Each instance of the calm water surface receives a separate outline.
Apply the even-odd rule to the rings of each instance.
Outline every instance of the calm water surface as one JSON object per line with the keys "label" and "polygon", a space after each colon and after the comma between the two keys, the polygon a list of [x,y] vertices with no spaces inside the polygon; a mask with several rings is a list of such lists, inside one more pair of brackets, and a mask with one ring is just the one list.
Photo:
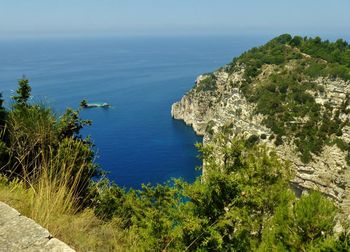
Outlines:
{"label": "calm water surface", "polygon": [[181,177],[190,182],[201,173],[194,168],[201,163],[196,157],[198,153],[193,145],[202,139],[195,135],[191,128],[186,126],[180,121],[171,120],[170,111],[171,104],[181,98],[183,94],[193,86],[196,76],[202,73],[212,71],[231,61],[233,57],[252,47],[264,43],[269,38],[235,37],[219,37],[213,38],[199,37],[197,38],[125,38],[71,39],[48,39],[0,40],[0,91],[8,99],[16,88],[17,81],[23,74],[29,78],[33,89],[33,99],[49,105],[59,114],[67,107],[76,108],[82,99],[86,99],[90,102],[107,102],[113,105],[111,109],[90,109],[82,111],[82,118],[93,120],[93,125],[83,130],[83,135],[91,135],[97,150],[97,161],[103,169],[109,172],[109,178],[121,186],[139,188],[142,183],[162,183],[173,177]]}

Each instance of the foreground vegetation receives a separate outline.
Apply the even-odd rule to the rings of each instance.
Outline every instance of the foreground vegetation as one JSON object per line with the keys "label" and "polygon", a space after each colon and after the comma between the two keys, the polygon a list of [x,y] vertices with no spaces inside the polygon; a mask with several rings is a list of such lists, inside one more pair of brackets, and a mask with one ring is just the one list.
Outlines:
{"label": "foreground vegetation", "polygon": [[0,200],[8,203],[50,230],[52,234],[80,251],[342,251],[350,251],[350,240],[346,232],[336,234],[333,229],[337,221],[338,208],[331,201],[316,192],[310,192],[297,198],[289,185],[289,179],[293,176],[287,164],[281,162],[273,151],[252,141],[241,139],[228,140],[228,136],[224,132],[213,137],[214,145],[198,145],[205,168],[205,175],[199,178],[192,184],[179,180],[173,180],[166,184],[157,186],[143,185],[141,190],[126,190],[104,178],[103,173],[95,163],[93,147],[89,138],[83,138],[79,133],[80,129],[91,122],[79,118],[79,111],[69,109],[61,116],[57,116],[48,107],[28,102],[31,89],[27,79],[19,80],[19,86],[11,108],[5,111],[0,98]]}

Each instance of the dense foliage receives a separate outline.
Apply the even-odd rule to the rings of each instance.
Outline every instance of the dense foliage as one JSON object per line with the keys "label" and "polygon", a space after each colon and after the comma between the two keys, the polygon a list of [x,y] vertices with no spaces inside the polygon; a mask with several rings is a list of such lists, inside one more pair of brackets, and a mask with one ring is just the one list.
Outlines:
{"label": "dense foliage", "polygon": [[4,100],[2,99],[2,95],[0,92],[0,127],[3,127],[4,126],[6,113],[5,108],[3,106]]}
{"label": "dense foliage", "polygon": [[59,174],[60,167],[64,162],[71,163],[76,167],[71,175],[73,177],[78,175],[78,167],[84,164],[84,170],[79,172],[80,184],[77,193],[77,197],[84,198],[87,193],[87,189],[89,182],[98,172],[97,166],[93,163],[94,153],[92,150],[92,144],[86,139],[82,139],[79,134],[80,129],[90,121],[80,120],[78,111],[68,109],[64,115],[59,118],[54,114],[52,110],[41,105],[29,103],[30,94],[31,88],[27,79],[23,79],[19,81],[19,87],[17,91],[17,95],[12,98],[14,102],[11,110],[6,113],[6,127],[0,128],[1,132],[0,148],[1,152],[0,157],[1,171],[7,176],[11,178],[20,177],[29,180],[40,176],[42,168],[46,165],[56,169]]}
{"label": "dense foliage", "polygon": [[350,45],[345,41],[339,39],[335,42],[323,41],[318,37],[312,38],[296,36],[294,37],[288,34],[284,34],[272,40],[265,45],[258,48],[254,48],[246,52],[239,57],[234,59],[230,66],[232,71],[236,62],[238,62],[247,65],[246,76],[251,78],[257,76],[261,71],[261,67],[265,64],[269,64],[282,65],[294,59],[299,60],[306,60],[306,63],[311,64],[306,67],[306,73],[314,77],[318,76],[331,77],[339,77],[348,80],[350,79]]}
{"label": "dense foliage", "polygon": [[[153,187],[145,185],[142,190],[125,192],[115,185],[108,186],[106,181],[97,187],[98,192],[95,198],[95,213],[105,218],[118,218],[123,223],[123,227],[131,232],[139,234],[140,246],[147,251],[181,250],[202,251],[347,251],[349,247],[349,240],[345,235],[343,241],[334,236],[333,229],[335,222],[336,207],[331,202],[315,192],[302,196],[299,201],[287,184],[291,174],[287,166],[279,161],[275,153],[250,141],[240,140],[233,140],[227,145],[227,135],[215,136],[215,145],[199,146],[206,168],[204,182],[199,179],[191,185],[178,180],[173,182],[173,186],[166,185]],[[223,162],[217,159],[217,155],[222,156]]]}
{"label": "dense foliage", "polygon": [[349,123],[348,121],[341,121],[338,115],[349,112],[350,97],[348,95],[340,109],[336,109],[330,104],[326,104],[324,109],[315,101],[315,97],[324,95],[324,86],[314,80],[319,77],[338,78],[350,81],[350,46],[344,41],[340,39],[335,42],[323,41],[318,37],[314,38],[302,38],[298,36],[293,37],[287,34],[273,39],[265,45],[258,48],[253,48],[234,60],[227,68],[229,72],[233,72],[237,66],[245,66],[244,79],[241,88],[248,101],[256,103],[256,112],[267,116],[263,123],[275,133],[275,142],[277,146],[283,143],[283,138],[287,138],[295,143],[301,155],[301,160],[306,163],[312,160],[312,154],[319,154],[325,144],[332,144],[335,136],[341,136],[343,127]]}
{"label": "dense foliage", "polygon": [[[191,184],[177,179],[163,185],[143,185],[141,190],[126,190],[102,177],[94,160],[93,146],[90,141],[79,134],[80,129],[91,122],[80,119],[79,111],[69,109],[59,118],[49,108],[29,102],[31,88],[27,80],[21,80],[12,107],[5,112],[0,98],[0,140],[0,200],[4,200],[3,195],[4,188],[10,188],[8,195],[25,189],[25,204],[29,205],[31,217],[48,227],[55,221],[57,226],[67,228],[59,233],[61,237],[74,236],[81,232],[81,237],[88,235],[88,241],[77,238],[70,241],[81,251],[101,250],[162,251],[350,251],[350,240],[346,232],[336,235],[333,230],[338,210],[334,203],[317,192],[310,192],[297,198],[288,183],[292,175],[287,164],[280,161],[275,152],[260,144],[257,137],[253,136],[246,140],[238,138],[230,139],[224,131],[212,137],[212,144],[198,145],[205,168],[204,175]],[[272,76],[265,81],[266,88],[258,88],[256,94],[248,87],[254,81],[247,82],[246,95],[257,103],[259,112],[270,116],[271,127],[280,138],[288,133],[280,120],[289,120],[297,115],[313,115],[318,118],[319,108],[305,92],[314,84],[302,83],[289,72],[284,77]],[[303,39],[282,36],[275,41],[280,46],[268,49],[272,54],[263,60],[282,65],[285,58],[300,59],[300,54],[296,52],[290,54],[284,51],[286,45],[307,43]],[[337,133],[339,126],[320,122],[305,127],[292,129],[301,137],[303,133],[313,145],[312,133],[318,138],[323,138],[322,131]],[[209,77],[205,88],[210,88],[213,77]],[[82,230],[76,230],[75,225],[80,223]],[[308,152],[318,151],[310,145]],[[269,112],[271,108],[275,109],[276,116]],[[85,231],[86,226],[92,227],[89,232]],[[296,101],[287,108],[289,101]],[[345,149],[350,147],[338,142]],[[252,71],[260,71],[261,65]],[[283,57],[276,56],[283,52]],[[75,217],[79,223],[72,221]],[[301,142],[302,147],[307,143]]]}
{"label": "dense foliage", "polygon": [[215,91],[217,86],[216,83],[216,76],[213,74],[208,74],[203,76],[205,76],[205,78],[195,85],[196,92],[200,92],[202,91],[206,92]]}

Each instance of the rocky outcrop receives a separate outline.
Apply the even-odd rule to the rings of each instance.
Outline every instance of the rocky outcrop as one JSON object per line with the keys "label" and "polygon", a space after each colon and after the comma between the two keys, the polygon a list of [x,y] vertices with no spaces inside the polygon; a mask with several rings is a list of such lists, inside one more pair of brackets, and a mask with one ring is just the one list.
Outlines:
{"label": "rocky outcrop", "polygon": [[[224,128],[229,128],[233,137],[238,134],[260,136],[261,141],[274,148],[282,159],[290,162],[295,172],[295,177],[292,182],[301,189],[317,189],[335,200],[350,214],[350,168],[346,160],[347,153],[334,144],[325,145],[318,155],[313,155],[313,160],[306,164],[301,161],[300,154],[296,149],[293,139],[285,139],[283,144],[277,147],[272,139],[273,131],[263,124],[264,116],[254,111],[256,104],[247,101],[242,91],[241,86],[244,80],[244,66],[236,65],[235,70],[230,72],[223,68],[213,73],[211,77],[207,75],[198,76],[194,88],[187,93],[180,101],[173,104],[171,110],[173,118],[182,120],[188,125],[192,126],[196,133],[204,136],[204,143],[209,142],[212,136]],[[350,83],[340,79],[318,78],[311,81],[317,85],[322,85],[324,90],[311,92],[316,102],[322,107],[331,106],[334,113],[342,106],[350,93]],[[256,77],[255,82],[259,82],[274,71],[274,65],[264,65],[260,75]],[[200,87],[207,78],[215,79],[216,87],[203,91]],[[350,126],[345,126],[342,130],[342,135],[338,138],[350,144]],[[345,113],[339,113],[340,122],[346,122],[350,120],[350,115]],[[294,123],[302,123],[308,118],[298,118]],[[292,63],[285,68],[293,68]]]}
{"label": "rocky outcrop", "polygon": [[[202,135],[206,137],[208,133],[217,131],[222,125],[231,124],[235,132],[246,132],[247,127],[252,134],[266,133],[270,131],[261,124],[263,117],[260,115],[253,114],[254,105],[247,102],[245,98],[242,94],[239,88],[239,84],[243,79],[243,68],[241,68],[234,73],[230,75],[222,69],[214,73],[216,80],[217,88],[210,92],[198,92],[195,87],[180,100],[172,105],[171,112],[173,118],[182,120],[188,125],[192,126],[194,130],[198,135]],[[202,75],[197,78],[196,83],[197,86],[208,77]]]}
{"label": "rocky outcrop", "polygon": [[57,239],[52,237],[48,230],[45,229],[36,223],[32,220],[22,215],[17,211],[4,203],[0,202],[0,251],[17,252],[21,251],[36,252],[46,252],[50,251],[55,252],[74,252],[75,250],[71,249],[69,246]]}

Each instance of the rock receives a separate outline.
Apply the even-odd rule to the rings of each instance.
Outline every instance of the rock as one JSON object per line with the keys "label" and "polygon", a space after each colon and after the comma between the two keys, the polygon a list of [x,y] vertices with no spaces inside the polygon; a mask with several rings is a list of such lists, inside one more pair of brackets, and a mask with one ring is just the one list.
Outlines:
{"label": "rock", "polygon": [[33,252],[35,251],[66,252],[74,252],[75,250],[71,249],[68,245],[52,237],[48,230],[45,229],[36,223],[32,220],[22,215],[17,211],[4,203],[0,202],[0,251],[16,252],[23,251]]}

